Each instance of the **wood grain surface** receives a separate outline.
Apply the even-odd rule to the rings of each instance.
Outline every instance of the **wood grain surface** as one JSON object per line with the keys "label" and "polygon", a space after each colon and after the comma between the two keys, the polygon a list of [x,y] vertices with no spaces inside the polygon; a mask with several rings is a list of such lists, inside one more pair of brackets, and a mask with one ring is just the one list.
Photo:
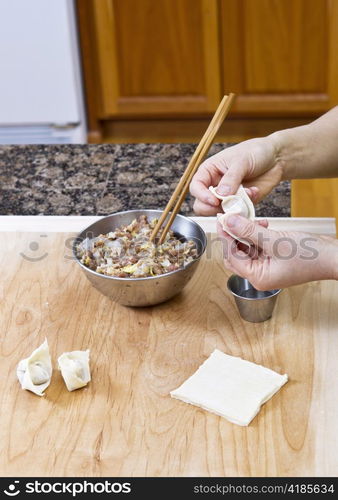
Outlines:
{"label": "wood grain surface", "polygon": [[[117,116],[147,116],[155,114],[214,112],[222,96],[220,92],[218,21],[216,0],[86,0],[85,11],[80,18],[80,24],[87,25],[91,13],[92,33],[94,46],[88,47],[86,43],[82,47],[83,59],[97,61],[99,76],[97,84],[97,93],[101,99],[97,112],[100,119],[106,119]],[[89,86],[87,94],[90,100],[93,89]],[[89,68],[85,63],[83,71],[88,72]]]}
{"label": "wood grain surface", "polygon": [[334,217],[338,220],[338,178],[334,178],[332,179],[298,179],[292,181],[291,198],[291,212],[294,217],[327,217],[325,216]]}
{"label": "wood grain surface", "polygon": [[[261,325],[242,322],[226,289],[227,272],[223,268],[218,244],[212,242],[194,277],[182,294],[169,302],[152,308],[132,309],[116,305],[92,288],[70,255],[68,233],[14,233],[1,233],[0,258],[2,273],[1,287],[0,398],[0,476],[23,476],[336,476],[338,468],[338,310],[337,306],[338,282],[317,282],[284,290],[279,298],[273,318]],[[248,428],[242,428],[205,411],[170,398],[169,393],[191,375],[216,347],[225,352],[266,366],[280,373],[288,373],[290,380],[261,410]],[[54,368],[52,381],[44,399],[22,390],[16,378],[16,364],[42,343],[46,336],[49,342]],[[56,359],[64,350],[91,349],[92,382],[87,387],[69,394],[56,367]]]}
{"label": "wood grain surface", "polygon": [[231,91],[237,94],[236,102],[232,110],[232,115],[271,116],[287,116],[292,117],[309,116],[324,112],[336,105],[338,97],[337,79],[338,61],[333,55],[338,39],[338,25],[337,21],[338,3],[326,0],[220,0],[219,5],[221,44],[222,92],[227,93]]}

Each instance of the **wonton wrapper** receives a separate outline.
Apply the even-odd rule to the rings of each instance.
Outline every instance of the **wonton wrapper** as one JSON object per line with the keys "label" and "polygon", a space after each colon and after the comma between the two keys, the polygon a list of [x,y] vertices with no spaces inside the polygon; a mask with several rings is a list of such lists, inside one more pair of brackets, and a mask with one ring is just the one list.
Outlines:
{"label": "wonton wrapper", "polygon": [[89,364],[89,350],[84,351],[75,351],[63,353],[58,359],[59,368],[68,390],[72,391],[86,386],[91,379]]}
{"label": "wonton wrapper", "polygon": [[45,339],[44,343],[39,347],[27,358],[20,361],[17,367],[17,376],[22,387],[22,389],[28,390],[40,396],[44,396],[44,390],[49,386],[52,374],[52,366],[47,339]]}
{"label": "wonton wrapper", "polygon": [[288,378],[286,374],[282,375],[260,365],[224,353],[216,348],[213,352],[191,377],[186,380],[181,386],[170,392],[171,396],[184,402],[195,405],[225,418],[231,422],[246,427],[258,413],[262,405],[267,401],[287,382]]}
{"label": "wonton wrapper", "polygon": [[223,196],[219,195],[216,191],[215,187],[210,186],[209,189],[218,199],[222,200],[221,204],[224,214],[217,214],[217,218],[223,229],[223,230],[229,234],[235,239],[245,244],[250,245],[248,241],[240,238],[235,235],[231,232],[229,230],[225,223],[226,217],[230,214],[237,214],[247,218],[253,221],[255,218],[255,209],[253,203],[242,185],[241,185],[235,195]]}

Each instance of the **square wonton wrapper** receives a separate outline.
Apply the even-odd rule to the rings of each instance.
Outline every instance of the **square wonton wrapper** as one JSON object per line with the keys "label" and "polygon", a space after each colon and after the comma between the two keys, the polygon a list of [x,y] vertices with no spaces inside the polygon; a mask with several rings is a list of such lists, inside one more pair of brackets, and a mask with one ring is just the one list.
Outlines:
{"label": "square wonton wrapper", "polygon": [[196,372],[179,387],[170,393],[172,397],[197,406],[223,417],[233,423],[243,426],[247,426],[260,410],[261,405],[273,396],[288,380],[288,376],[279,374],[269,369],[251,362],[246,361],[238,357],[231,356],[215,349],[208,359],[200,366]]}

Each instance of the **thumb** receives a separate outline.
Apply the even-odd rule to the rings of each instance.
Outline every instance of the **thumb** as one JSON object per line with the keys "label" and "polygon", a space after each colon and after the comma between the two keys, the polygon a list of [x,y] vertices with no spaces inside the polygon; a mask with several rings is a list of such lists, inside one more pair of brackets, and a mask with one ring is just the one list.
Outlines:
{"label": "thumb", "polygon": [[216,189],[217,193],[221,195],[221,196],[225,196],[236,193],[244,178],[247,174],[247,168],[245,163],[235,163],[237,164],[232,164],[223,176],[220,181]]}
{"label": "thumb", "polygon": [[258,223],[236,214],[228,214],[223,218],[224,230],[228,229],[233,235],[240,238],[248,241],[254,245],[262,249],[269,254],[271,253],[273,245],[278,236],[277,232],[264,227]]}

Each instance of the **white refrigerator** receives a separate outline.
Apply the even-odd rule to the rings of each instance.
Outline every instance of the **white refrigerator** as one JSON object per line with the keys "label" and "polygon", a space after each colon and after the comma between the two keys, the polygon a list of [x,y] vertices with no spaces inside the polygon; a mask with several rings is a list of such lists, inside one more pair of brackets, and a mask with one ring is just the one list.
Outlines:
{"label": "white refrigerator", "polygon": [[69,143],[86,143],[86,134],[84,102],[75,8],[73,0],[0,0],[0,144]]}

